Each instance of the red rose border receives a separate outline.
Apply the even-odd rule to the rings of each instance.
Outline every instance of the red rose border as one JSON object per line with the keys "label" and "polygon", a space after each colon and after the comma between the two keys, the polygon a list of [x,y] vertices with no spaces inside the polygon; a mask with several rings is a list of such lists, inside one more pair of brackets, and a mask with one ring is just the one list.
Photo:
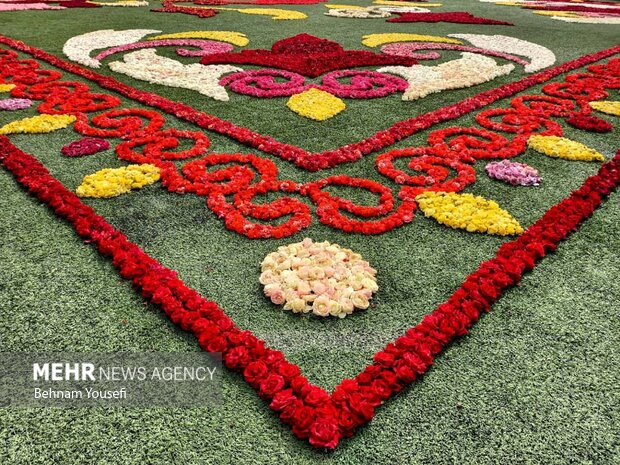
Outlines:
{"label": "red rose border", "polygon": [[172,101],[156,94],[136,89],[117,80],[57,57],[42,50],[0,34],[0,42],[16,50],[30,55],[51,65],[89,80],[106,89],[111,90],[140,103],[157,109],[200,127],[229,137],[243,144],[291,162],[301,168],[314,171],[335,167],[343,163],[353,162],[371,153],[388,147],[403,139],[440,123],[457,119],[473,111],[487,106],[497,101],[511,96],[565,73],[620,53],[620,45],[586,55],[507,84],[474,95],[458,102],[418,116],[398,122],[388,128],[358,142],[342,146],[336,149],[313,153],[296,146],[280,142],[269,136],[263,135],[212,115],[199,111],[184,103]]}
{"label": "red rose border", "polygon": [[202,349],[211,352],[221,352],[227,368],[242,373],[245,379],[292,430],[297,438],[308,439],[311,445],[318,448],[335,448],[343,437],[351,437],[355,429],[371,420],[377,407],[426,372],[437,355],[456,338],[467,334],[468,330],[508,288],[517,284],[525,272],[530,270],[583,222],[620,183],[620,149],[612,160],[602,165],[598,173],[588,178],[581,187],[555,206],[518,238],[501,246],[493,259],[482,263],[476,271],[469,275],[453,295],[416,325],[376,354],[372,363],[353,379],[346,379],[330,394],[322,388],[312,385],[301,375],[299,367],[287,361],[281,352],[271,349],[249,331],[240,330],[218,305],[204,298],[183,283],[174,271],[162,265],[129,240],[51,175],[37,159],[14,146],[6,136],[0,136],[0,163],[13,174],[18,182],[54,210],[57,215],[69,221],[75,230],[85,241],[94,243],[101,254],[110,258],[122,277],[131,281],[145,299],[160,306],[176,325],[195,334]]}

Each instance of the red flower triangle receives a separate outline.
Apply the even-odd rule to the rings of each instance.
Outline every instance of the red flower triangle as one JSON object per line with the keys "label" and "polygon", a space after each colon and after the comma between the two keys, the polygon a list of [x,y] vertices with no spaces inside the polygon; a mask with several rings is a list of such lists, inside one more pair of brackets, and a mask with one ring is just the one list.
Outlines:
{"label": "red flower triangle", "polygon": [[368,51],[352,50],[345,50],[338,43],[303,33],[274,43],[271,50],[260,49],[248,50],[232,53],[219,53],[206,56],[201,59],[201,64],[240,64],[266,66],[294,72],[310,77],[315,77],[334,70],[368,66],[399,65],[408,66],[418,63],[414,58],[385,55]]}

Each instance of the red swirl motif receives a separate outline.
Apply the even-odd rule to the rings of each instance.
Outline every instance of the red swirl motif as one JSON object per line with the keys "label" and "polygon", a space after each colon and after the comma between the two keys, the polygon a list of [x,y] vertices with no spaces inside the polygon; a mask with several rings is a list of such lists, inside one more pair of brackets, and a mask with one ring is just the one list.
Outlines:
{"label": "red swirl motif", "polygon": [[[156,111],[134,108],[111,110],[93,117],[90,123],[85,114],[79,114],[73,128],[83,135],[97,137],[117,137],[125,139],[134,137],[138,134],[150,134],[162,128],[166,120]],[[146,126],[141,118],[147,119]]]}
{"label": "red swirl motif", "polygon": [[[150,134],[142,135],[121,143],[116,148],[117,155],[120,159],[134,163],[151,163],[157,165],[158,160],[180,160],[195,157],[205,153],[209,146],[210,142],[207,136],[200,132],[183,131],[175,129],[167,129]],[[179,139],[189,139],[193,140],[194,144],[192,148],[176,152],[170,150],[179,147]],[[142,152],[138,152],[134,150],[137,147],[144,147]]]}
{"label": "red swirl motif", "polygon": [[[476,173],[474,168],[460,159],[447,153],[440,155],[441,151],[433,148],[419,147],[407,149],[390,151],[379,156],[376,161],[378,171],[383,175],[404,186],[399,193],[400,199],[413,201],[417,195],[425,191],[460,192],[468,185],[474,182],[476,178]],[[394,162],[402,158],[409,159],[408,168],[417,173],[425,173],[425,175],[418,174],[412,175],[394,166]],[[456,175],[450,178],[452,171]],[[472,164],[474,160],[468,159]]]}

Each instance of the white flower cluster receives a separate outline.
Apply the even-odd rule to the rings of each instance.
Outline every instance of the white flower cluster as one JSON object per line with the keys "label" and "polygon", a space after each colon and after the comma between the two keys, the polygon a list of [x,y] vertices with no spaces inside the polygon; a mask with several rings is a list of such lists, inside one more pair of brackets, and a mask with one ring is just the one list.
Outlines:
{"label": "white flower cluster", "polygon": [[409,85],[401,100],[413,100],[424,97],[432,93],[450,89],[455,89],[468,87],[489,81],[499,76],[508,74],[514,69],[514,65],[510,64],[499,66],[494,59],[482,55],[464,52],[462,58],[453,60],[434,66],[413,65],[409,67],[401,66],[391,66],[378,69],[379,72],[391,73],[401,76],[407,80]]}
{"label": "white flower cluster", "polygon": [[197,63],[186,65],[176,60],[157,55],[156,50],[149,48],[129,53],[124,56],[124,62],[119,61],[111,62],[109,65],[112,70],[151,83],[194,90],[215,100],[228,101],[229,97],[224,87],[219,84],[220,77],[224,74],[244,70],[230,65],[203,65]]}
{"label": "white flower cluster", "polygon": [[337,17],[350,18],[364,19],[385,18],[390,17],[394,13],[415,13],[430,12],[430,10],[425,8],[401,6],[375,6],[351,8],[345,8],[346,4],[341,7],[335,8],[331,6],[329,11],[325,15]]}
{"label": "white flower cluster", "polygon": [[530,63],[524,67],[526,72],[531,73],[545,68],[554,64],[556,60],[555,54],[546,47],[524,40],[513,37],[501,35],[461,34],[449,34],[449,37],[466,40],[477,47],[498,52],[513,54],[526,57],[530,59]]}
{"label": "white flower cluster", "polygon": [[279,247],[277,251],[266,256],[261,265],[260,283],[264,285],[264,293],[276,305],[284,305],[284,309],[299,313],[313,313],[321,317],[334,316],[341,318],[351,314],[356,308],[363,309],[368,308],[372,294],[379,289],[375,278],[376,272],[359,254],[326,241],[317,244],[307,237],[301,242]]}
{"label": "white flower cluster", "polygon": [[381,18],[386,18],[391,16],[391,12],[384,11],[369,7],[371,8],[353,9],[344,9],[334,8],[329,10],[325,15],[343,18],[372,19]]}
{"label": "white flower cluster", "polygon": [[123,31],[107,30],[99,30],[83,34],[71,38],[63,45],[63,52],[69,59],[86,66],[97,68],[101,66],[100,62],[89,55],[94,50],[124,45],[140,41],[146,35],[162,32],[158,30],[142,29],[123,30]]}

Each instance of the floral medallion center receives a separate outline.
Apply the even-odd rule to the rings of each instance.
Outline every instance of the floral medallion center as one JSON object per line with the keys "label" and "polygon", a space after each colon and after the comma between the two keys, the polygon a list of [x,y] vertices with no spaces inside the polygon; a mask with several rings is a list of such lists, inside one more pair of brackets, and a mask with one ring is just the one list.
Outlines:
{"label": "floral medallion center", "polygon": [[357,253],[328,242],[315,243],[312,239],[306,238],[301,242],[279,247],[277,251],[268,255],[262,262],[260,281],[264,286],[264,293],[275,305],[284,305],[283,309],[298,313],[313,313],[320,317],[334,316],[344,318],[356,309],[367,309],[373,293],[379,289],[375,278],[376,270]]}

